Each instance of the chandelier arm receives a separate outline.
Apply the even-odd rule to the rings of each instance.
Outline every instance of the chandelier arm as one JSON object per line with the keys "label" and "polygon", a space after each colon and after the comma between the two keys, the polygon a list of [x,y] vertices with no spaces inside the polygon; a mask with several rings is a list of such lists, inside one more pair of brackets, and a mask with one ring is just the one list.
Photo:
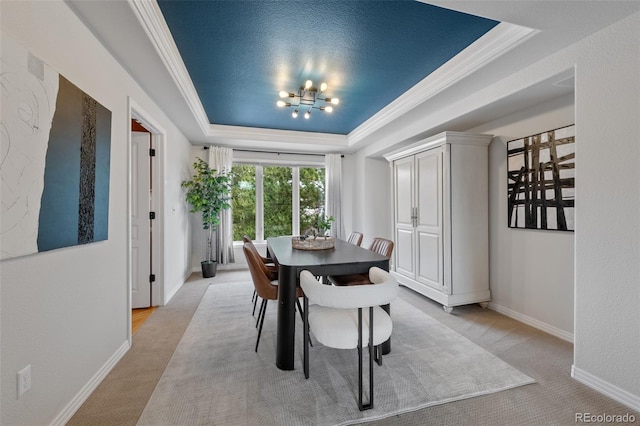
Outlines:
{"label": "chandelier arm", "polygon": [[[324,94],[324,90],[313,87],[311,82],[308,82],[309,86],[300,86],[297,94],[291,92],[287,92],[289,98],[298,98],[298,104],[293,104],[288,102],[281,106],[292,107],[296,108],[293,115],[296,119],[298,110],[308,108],[307,112],[303,115],[308,119],[313,108],[330,113],[334,108],[330,105],[325,105],[334,102],[331,102],[331,98],[327,98]],[[325,104],[324,105],[319,103],[321,102]]]}

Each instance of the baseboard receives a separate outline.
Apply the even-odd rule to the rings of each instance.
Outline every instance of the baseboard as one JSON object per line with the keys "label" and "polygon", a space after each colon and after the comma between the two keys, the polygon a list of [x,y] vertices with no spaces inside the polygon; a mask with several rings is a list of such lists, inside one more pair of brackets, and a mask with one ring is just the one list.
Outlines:
{"label": "baseboard", "polygon": [[[636,411],[640,412],[640,396],[634,395],[591,374],[572,365],[571,372],[571,376],[576,380],[580,382],[602,394],[607,396],[620,403]],[[625,413],[606,413],[609,414],[619,414],[623,415]]]}
{"label": "baseboard", "polygon": [[166,306],[169,302],[175,295],[182,286],[186,280],[183,279],[182,284],[178,285],[174,288],[172,289],[170,293],[164,295],[165,297],[164,296],[163,306]]}
{"label": "baseboard", "polygon": [[121,346],[110,358],[96,373],[80,391],[55,418],[51,423],[52,426],[64,426],[82,405],[113,368],[127,352],[130,348],[130,344],[127,339]]}
{"label": "baseboard", "polygon": [[509,317],[531,326],[554,336],[574,344],[574,336],[573,334],[549,324],[499,305],[492,302],[489,302],[488,308]]}
{"label": "baseboard", "polygon": [[[217,270],[220,271],[231,271],[244,270],[248,270],[248,265],[245,263],[241,263],[237,262],[239,263],[225,264],[220,264],[217,266]],[[201,273],[201,268],[202,267],[198,266],[197,267],[193,267],[191,270],[192,273]]]}

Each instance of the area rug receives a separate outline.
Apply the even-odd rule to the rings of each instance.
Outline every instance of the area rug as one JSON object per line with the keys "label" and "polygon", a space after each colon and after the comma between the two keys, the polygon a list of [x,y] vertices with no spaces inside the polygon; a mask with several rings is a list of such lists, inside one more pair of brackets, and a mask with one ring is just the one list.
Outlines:
{"label": "area rug", "polygon": [[374,409],[362,412],[357,409],[357,350],[335,350],[318,344],[310,349],[310,378],[306,381],[302,369],[302,350],[301,319],[297,317],[295,371],[281,371],[275,365],[275,339],[277,302],[270,301],[258,352],[254,352],[257,332],[250,302],[253,289],[251,281],[210,285],[139,421],[139,425],[345,425],[384,418],[435,405],[505,390],[534,382],[534,380],[406,302],[398,299],[391,304],[393,328],[391,353],[384,356],[383,366],[374,365],[375,384]]}

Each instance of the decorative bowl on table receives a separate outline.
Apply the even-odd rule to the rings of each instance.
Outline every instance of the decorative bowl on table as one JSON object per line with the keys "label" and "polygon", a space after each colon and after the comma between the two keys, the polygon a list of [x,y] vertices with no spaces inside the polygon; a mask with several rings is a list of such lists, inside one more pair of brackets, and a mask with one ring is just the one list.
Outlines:
{"label": "decorative bowl on table", "polygon": [[292,246],[294,249],[305,250],[324,250],[334,248],[335,244],[335,238],[329,236],[325,237],[321,236],[315,237],[311,236],[306,238],[298,236],[294,236],[292,239]]}

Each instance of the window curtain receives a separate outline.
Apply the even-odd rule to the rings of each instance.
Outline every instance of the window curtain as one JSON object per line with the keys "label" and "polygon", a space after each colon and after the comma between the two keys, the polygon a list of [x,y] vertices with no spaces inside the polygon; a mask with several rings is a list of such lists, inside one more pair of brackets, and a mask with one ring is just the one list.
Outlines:
{"label": "window curtain", "polygon": [[342,211],[342,156],[339,154],[327,154],[325,157],[325,212],[327,216],[333,216],[335,220],[331,225],[330,235],[339,239],[344,239],[345,235]]}
{"label": "window curtain", "polygon": [[[221,264],[235,263],[233,248],[232,219],[232,212],[230,208],[221,212],[221,222],[216,233],[217,260]],[[209,149],[209,166],[219,172],[231,172],[233,161],[233,152],[232,148],[212,146]]]}

